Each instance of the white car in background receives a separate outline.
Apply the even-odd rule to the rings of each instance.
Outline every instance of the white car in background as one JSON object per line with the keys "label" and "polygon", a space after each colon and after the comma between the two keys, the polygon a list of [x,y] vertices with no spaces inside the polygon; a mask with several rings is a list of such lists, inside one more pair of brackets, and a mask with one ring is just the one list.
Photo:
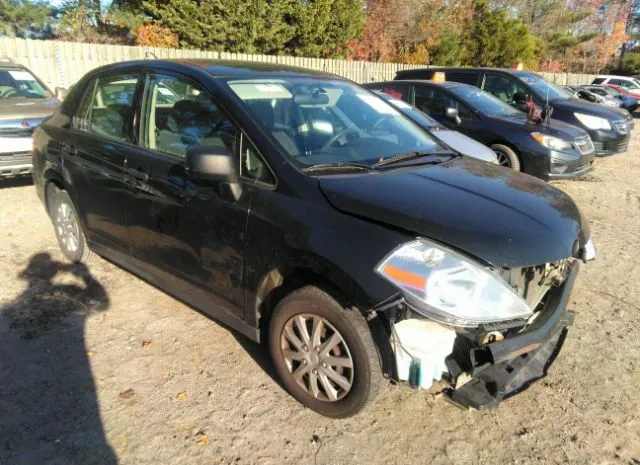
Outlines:
{"label": "white car in background", "polygon": [[382,91],[375,91],[373,92],[395,107],[402,113],[429,132],[432,135],[456,151],[464,155],[494,164],[499,164],[496,153],[493,150],[479,142],[457,131],[451,130],[441,124],[415,107],[402,100]]}
{"label": "white car in background", "polygon": [[611,86],[616,88],[620,88],[636,97],[640,97],[640,80],[632,77],[626,76],[600,75],[593,80],[592,85],[602,85]]}

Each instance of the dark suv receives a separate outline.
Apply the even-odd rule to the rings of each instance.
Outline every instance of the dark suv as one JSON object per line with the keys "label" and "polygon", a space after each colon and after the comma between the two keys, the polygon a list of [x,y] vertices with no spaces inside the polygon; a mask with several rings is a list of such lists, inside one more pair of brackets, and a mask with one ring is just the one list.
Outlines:
{"label": "dark suv", "polygon": [[426,69],[398,71],[394,79],[432,79],[436,73],[444,74],[445,80],[474,85],[490,93],[507,103],[525,112],[530,98],[540,108],[545,108],[547,101],[553,110],[552,118],[581,127],[588,132],[594,144],[596,156],[612,155],[627,150],[631,131],[634,125],[633,117],[626,110],[606,107],[575,98],[567,91],[545,80],[539,75],[529,71],[491,68],[430,68]]}
{"label": "dark suv", "polygon": [[[58,112],[43,123],[34,135],[34,177],[37,191],[51,217],[61,249],[71,261],[85,261],[93,250],[250,338],[267,344],[276,370],[289,392],[305,405],[327,416],[352,416],[375,399],[385,374],[424,388],[441,379],[451,400],[466,407],[490,408],[543,375],[561,347],[573,316],[566,308],[581,260],[595,258],[588,225],[569,196],[534,178],[453,153],[377,95],[349,81],[322,73],[260,63],[152,60],[115,64],[89,72],[73,89]],[[172,99],[161,98],[170,89]]]}

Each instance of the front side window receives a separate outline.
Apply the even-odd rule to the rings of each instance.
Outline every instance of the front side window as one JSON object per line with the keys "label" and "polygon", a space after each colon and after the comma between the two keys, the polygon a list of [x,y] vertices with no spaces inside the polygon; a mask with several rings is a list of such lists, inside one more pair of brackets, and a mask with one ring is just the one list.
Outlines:
{"label": "front side window", "polygon": [[484,88],[483,90],[493,95],[504,102],[510,105],[525,105],[528,97],[526,89],[514,80],[505,76],[500,75],[488,74],[485,79]]}
{"label": "front side window", "polygon": [[201,145],[224,146],[233,153],[237,153],[236,147],[238,130],[235,125],[218,107],[202,88],[182,78],[158,74],[153,74],[150,78],[147,87],[142,123],[144,128],[143,143],[148,148],[185,159],[188,148]]}
{"label": "front side window", "polygon": [[303,168],[321,164],[355,163],[372,165],[382,158],[412,152],[442,153],[449,151],[413,122],[401,115],[399,111],[379,97],[351,83],[339,80],[296,77],[267,79],[229,79],[226,84],[243,102],[256,120],[270,133],[294,163]]}
{"label": "front side window", "polygon": [[471,107],[483,114],[492,117],[506,117],[510,116],[521,115],[519,111],[496,97],[477,88],[463,86],[452,88],[451,91],[464,102]]}
{"label": "front side window", "polygon": [[25,69],[15,68],[0,68],[0,101],[7,99],[17,99],[21,98],[32,99],[43,99],[51,97],[50,92],[38,81],[34,75]]}
{"label": "front side window", "polygon": [[135,112],[134,99],[136,88],[141,79],[141,75],[133,74],[120,75],[95,78],[88,86],[74,118],[74,126],[81,130],[118,140],[131,143],[133,116]]}
{"label": "front side window", "polygon": [[419,86],[418,84],[415,88],[415,106],[429,116],[441,117],[445,117],[447,108],[454,108],[458,110],[460,119],[472,119],[472,115],[470,111],[456,99],[444,92],[431,86]]}

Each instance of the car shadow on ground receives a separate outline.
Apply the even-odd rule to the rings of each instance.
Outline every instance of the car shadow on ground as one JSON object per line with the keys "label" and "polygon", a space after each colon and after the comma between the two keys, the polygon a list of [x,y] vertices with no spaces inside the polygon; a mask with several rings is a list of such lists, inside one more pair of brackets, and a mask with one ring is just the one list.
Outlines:
{"label": "car shadow on ground", "polygon": [[33,255],[26,268],[17,276],[28,283],[26,289],[13,300],[0,306],[0,463],[16,465],[27,464],[49,464],[116,465],[117,459],[105,437],[98,406],[95,387],[84,339],[85,320],[91,313],[107,311],[109,299],[103,286],[96,281],[84,265],[63,263],[52,260],[48,253]]}
{"label": "car shadow on ground", "polygon": [[23,176],[21,177],[8,178],[6,179],[0,178],[0,189],[30,186],[34,184],[32,176]]}
{"label": "car shadow on ground", "polygon": [[257,343],[232,329],[229,330],[239,344],[262,370],[277,384],[282,388],[286,390],[281,380],[276,371],[271,359],[265,335],[262,336],[263,342]]}

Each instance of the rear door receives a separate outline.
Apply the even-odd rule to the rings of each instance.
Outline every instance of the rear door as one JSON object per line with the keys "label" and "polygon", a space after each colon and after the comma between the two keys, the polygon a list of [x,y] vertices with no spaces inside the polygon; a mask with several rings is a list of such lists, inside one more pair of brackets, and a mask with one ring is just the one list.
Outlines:
{"label": "rear door", "polygon": [[86,228],[89,242],[120,250],[127,249],[127,239],[124,206],[124,201],[127,195],[124,169],[126,154],[135,147],[135,139],[133,127],[143,82],[142,75],[138,73],[100,75],[88,84],[62,148],[64,167],[72,187],[72,195]]}
{"label": "rear door", "polygon": [[[220,311],[243,319],[244,303],[243,246],[252,189],[240,184],[234,195],[227,184],[194,179],[184,170],[187,148],[199,145],[224,145],[240,157],[241,148],[249,151],[249,146],[238,126],[224,113],[202,87],[185,76],[174,74],[150,74],[147,81],[140,128],[141,140],[139,149],[128,154],[125,171],[130,175],[129,194],[126,204],[128,229],[132,254],[153,269],[155,274],[170,282],[171,290],[191,302],[207,302],[196,304],[201,308],[211,308],[212,315],[225,320]],[[252,170],[258,170],[258,161],[254,159],[249,164]],[[269,172],[260,171],[260,176],[270,176]]]}

